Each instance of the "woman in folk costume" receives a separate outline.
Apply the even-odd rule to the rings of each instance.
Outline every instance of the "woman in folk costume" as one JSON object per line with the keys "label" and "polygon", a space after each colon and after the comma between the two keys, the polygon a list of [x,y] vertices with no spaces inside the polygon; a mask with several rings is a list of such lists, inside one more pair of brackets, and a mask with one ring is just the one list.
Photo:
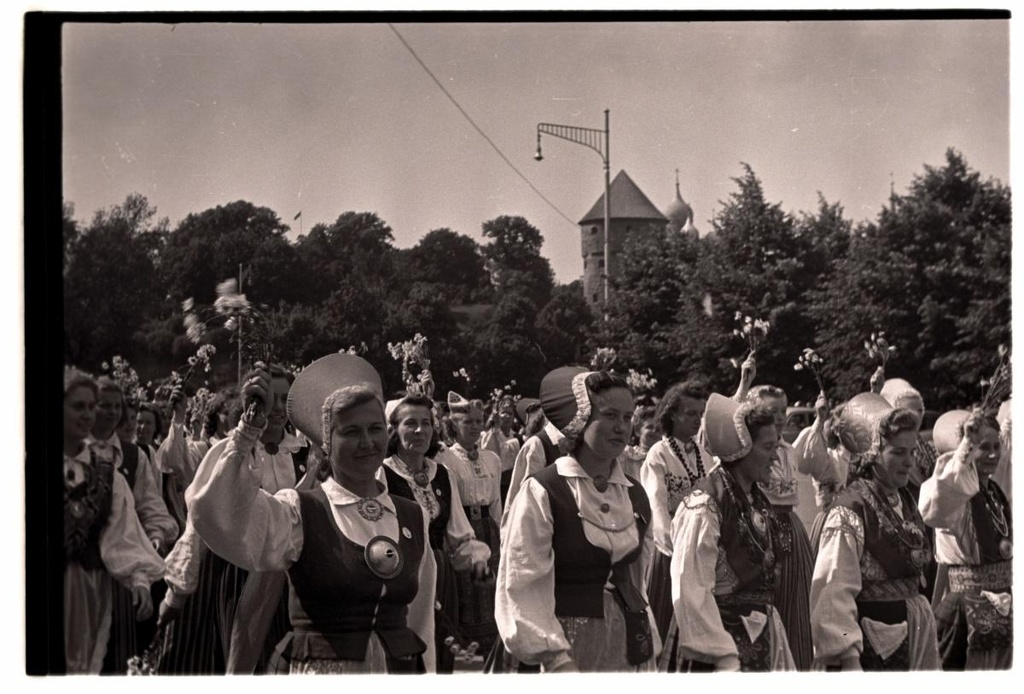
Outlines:
{"label": "woman in folk costume", "polygon": [[655,617],[661,639],[666,641],[673,616],[670,563],[672,554],[671,533],[672,519],[682,499],[698,480],[704,478],[713,465],[712,457],[697,441],[708,395],[707,387],[698,380],[689,380],[672,386],[658,404],[655,417],[663,436],[650,447],[640,471],[640,480],[651,502],[653,534],[656,551],[651,564],[647,587],[652,611]]}
{"label": "woman in folk costume", "polygon": [[528,412],[524,409],[523,414],[530,414],[529,420],[524,427],[525,440],[515,460],[507,494],[504,500],[505,515],[502,517],[501,526],[505,526],[508,509],[523,483],[525,479],[553,463],[560,457],[566,455],[569,451],[571,444],[550,420],[550,415],[542,404],[552,399],[546,396],[553,388],[560,387],[561,383],[553,380],[558,373],[556,369],[545,375],[540,384],[538,406],[534,407],[527,406]]}
{"label": "woman in folk costume", "polygon": [[935,529],[937,561],[948,570],[949,591],[943,596],[936,595],[935,614],[943,670],[974,670],[1009,669],[1012,665],[1012,520],[1009,502],[992,476],[1000,463],[1001,445],[999,424],[991,415],[980,412],[970,413],[961,410],[944,414],[937,420],[933,432],[935,448],[939,456],[934,474],[924,482],[920,491],[919,506],[924,522]]}
{"label": "woman in folk costume", "polygon": [[513,400],[511,396],[506,395],[501,397],[494,403],[494,407],[480,438],[480,448],[494,452],[500,458],[502,470],[500,480],[501,497],[503,504],[510,482],[515,460],[521,447],[521,442],[513,429],[513,425],[515,421],[515,409]]}
{"label": "woman in folk costume", "polygon": [[454,658],[449,637],[458,636],[458,594],[455,576],[457,572],[471,572],[473,580],[484,581],[492,575],[487,563],[491,555],[490,547],[477,540],[464,511],[458,488],[445,467],[436,463],[433,457],[439,449],[431,398],[414,393],[397,400],[389,401],[385,409],[389,427],[388,456],[384,461],[381,474],[391,494],[416,501],[429,515],[429,541],[437,567],[435,630],[436,671],[441,674],[454,672]]}
{"label": "woman in folk costume", "polygon": [[[440,450],[435,459],[445,466],[458,489],[463,509],[477,539],[487,545],[491,552],[488,567],[492,574],[497,571],[500,542],[498,523],[502,513],[500,493],[501,461],[493,451],[481,449],[479,443],[484,421],[484,406],[482,401],[475,399],[471,401],[454,392],[449,392],[447,399],[449,410],[449,435],[453,444]],[[468,573],[455,573],[455,579],[458,589],[459,627],[463,636],[467,639],[476,641],[484,652],[490,649],[497,636],[494,614],[494,581],[480,582]]]}
{"label": "woman in folk costume", "polygon": [[661,437],[657,416],[657,408],[653,405],[636,405],[631,423],[632,436],[631,445],[627,446],[623,454],[619,459],[625,473],[637,479],[641,479],[641,469],[650,449]]}
{"label": "woman in folk costume", "polygon": [[829,410],[825,394],[821,393],[815,403],[815,419],[811,425],[802,430],[792,444],[796,452],[799,472],[811,476],[815,491],[815,500],[818,510],[809,536],[812,558],[816,556],[823,524],[828,512],[838,493],[846,486],[853,455],[843,444],[839,435],[839,422],[843,411],[844,403]]}
{"label": "woman in folk costume", "polygon": [[[216,673],[249,674],[256,670],[264,670],[276,644],[288,629],[286,578],[281,571],[253,573],[217,552],[210,552],[206,539],[189,517],[184,532],[166,562],[167,594],[159,607],[163,622],[175,621],[169,647],[160,669],[169,673]],[[308,450],[299,439],[288,431],[286,404],[294,377],[279,365],[271,365],[267,371],[269,386],[264,425],[248,453],[253,476],[264,491],[271,494],[281,490],[312,485],[314,475],[306,467]],[[213,444],[194,473],[197,478],[228,454],[232,439],[230,434]]]}
{"label": "woman in folk costume", "polygon": [[903,379],[887,379],[881,387],[880,394],[894,408],[910,409],[918,418],[918,432],[913,453],[913,460],[914,464],[911,469],[908,490],[917,497],[922,482],[930,477],[934,469],[937,456],[934,446],[920,435],[920,424],[925,412],[925,405],[920,392]]}
{"label": "woman in folk costume", "polygon": [[769,385],[758,385],[748,391],[745,401],[765,408],[773,414],[778,443],[768,479],[759,486],[772,505],[778,522],[778,535],[780,580],[775,590],[774,603],[785,625],[793,657],[799,671],[810,670],[813,658],[808,597],[814,560],[806,528],[794,511],[799,499],[797,470],[804,466],[795,447],[780,437],[786,421],[787,397],[782,389]]}
{"label": "woman in folk costume", "polygon": [[73,369],[64,371],[64,535],[65,555],[64,578],[64,646],[67,673],[97,674],[101,671],[111,627],[112,603],[112,578],[129,590],[136,620],[147,619],[153,610],[149,586],[163,576],[163,562],[148,539],[134,510],[134,500],[128,484],[111,459],[100,456],[85,443],[94,424],[98,391],[96,382],[89,376]]}
{"label": "woman in folk costume", "polygon": [[288,605],[292,629],[279,643],[270,662],[271,671],[289,673],[381,673],[433,671],[435,564],[428,545],[427,515],[416,503],[390,494],[377,479],[386,451],[387,433],[379,375],[367,361],[350,354],[330,354],[302,370],[289,393],[287,412],[292,422],[321,452],[330,476],[322,483],[309,490],[284,489],[273,495],[262,488],[250,454],[266,422],[261,405],[268,397],[270,375],[258,369],[242,388],[247,405],[240,425],[230,434],[226,448],[212,465],[203,464],[187,494],[191,519],[212,550],[249,571],[287,571],[290,589]]}
{"label": "woman in folk costume", "polygon": [[917,416],[909,410],[893,409],[882,397],[867,392],[851,399],[844,409],[842,424],[844,442],[853,451],[867,450],[852,482],[839,494],[824,524],[811,587],[811,614],[816,669],[895,671],[938,669],[940,664],[934,618],[929,602],[920,592],[924,584],[923,571],[932,553],[915,500],[906,488],[913,463],[912,452],[916,442]]}
{"label": "woman in folk costume", "polygon": [[777,521],[771,504],[760,488],[769,479],[778,439],[773,414],[762,406],[738,402],[713,392],[708,399],[702,427],[710,452],[721,462],[685,496],[673,519],[671,575],[675,625],[661,660],[661,669],[671,672],[704,671],[768,671],[796,669],[785,628],[773,603],[782,551],[777,542]]}
{"label": "woman in folk costume", "polygon": [[[98,396],[95,420],[89,445],[100,457],[111,461],[129,484],[138,518],[154,549],[162,556],[168,552],[179,535],[179,528],[163,502],[157,473],[146,453],[133,443],[120,437],[117,432],[125,417],[125,399],[122,386],[110,377],[97,378]],[[135,609],[132,596],[120,583],[114,583],[110,637],[102,673],[126,673],[128,659],[139,652]]]}
{"label": "woman in folk costume", "polygon": [[505,649],[514,659],[547,672],[593,672],[652,671],[661,645],[646,598],[643,579],[652,549],[649,501],[638,481],[625,476],[616,460],[628,442],[634,406],[630,390],[621,375],[562,366],[546,375],[541,400],[547,418],[571,442],[570,453],[526,479],[511,504],[504,529],[495,612]]}

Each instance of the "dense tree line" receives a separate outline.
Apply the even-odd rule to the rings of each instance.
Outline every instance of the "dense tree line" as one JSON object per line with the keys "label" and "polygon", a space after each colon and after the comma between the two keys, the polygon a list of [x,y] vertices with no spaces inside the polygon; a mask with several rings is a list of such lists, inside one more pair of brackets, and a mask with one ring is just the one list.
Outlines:
{"label": "dense tree line", "polygon": [[[518,393],[534,393],[544,372],[564,363],[585,361],[597,347],[615,347],[621,368],[651,369],[662,385],[699,373],[721,389],[733,388],[737,374],[731,361],[743,357],[744,343],[734,335],[736,312],[768,320],[772,331],[758,355],[758,381],[778,383],[800,400],[814,399],[814,381],[792,369],[798,355],[809,346],[825,358],[824,380],[838,399],[862,390],[873,367],[862,345],[871,331],[883,331],[899,349],[888,375],[905,377],[921,389],[933,409],[965,404],[979,397],[978,384],[996,365],[996,345],[1010,342],[1010,189],[971,170],[958,152],[948,150],[943,168],[926,167],[904,194],[883,203],[875,221],[855,225],[844,217],[842,205],[820,199],[817,211],[794,216],[768,200],[754,171],[745,164],[734,191],[715,214],[711,233],[700,239],[650,228],[629,240],[612,283],[613,299],[607,323],[595,317],[583,298],[580,282],[556,285],[549,261],[541,255],[542,232],[520,216],[501,216],[483,223],[480,241],[446,228],[432,230],[410,249],[395,248],[392,229],[373,212],[343,212],[332,224],[318,224],[293,242],[275,211],[241,200],[189,215],[173,229],[140,194],[130,194],[123,204],[96,212],[88,225],[75,221],[71,203],[64,209],[65,360],[94,371],[117,353],[130,360],[146,380],[158,378],[186,362],[197,346],[185,334],[181,304],[190,297],[201,311],[214,303],[216,285],[244,270],[243,291],[260,310],[262,328],[280,361],[300,365],[329,352],[353,347],[381,368],[389,388],[400,388],[400,367],[390,356],[386,345],[426,334],[438,389],[456,388],[481,397],[515,379]],[[224,384],[235,378],[232,331],[213,320],[204,339],[218,347],[213,378]],[[471,375],[470,384],[452,374],[461,367]]]}

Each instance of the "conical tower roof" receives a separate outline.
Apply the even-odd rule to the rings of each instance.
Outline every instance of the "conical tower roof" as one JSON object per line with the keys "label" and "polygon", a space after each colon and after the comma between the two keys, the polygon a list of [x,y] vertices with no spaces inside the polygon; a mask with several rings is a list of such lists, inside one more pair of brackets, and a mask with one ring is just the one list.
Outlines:
{"label": "conical tower roof", "polygon": [[[612,219],[637,219],[665,223],[667,219],[647,197],[632,180],[624,170],[620,171],[610,183],[610,215]],[[604,220],[604,195],[602,194],[588,212],[577,224],[581,225],[591,222]]]}

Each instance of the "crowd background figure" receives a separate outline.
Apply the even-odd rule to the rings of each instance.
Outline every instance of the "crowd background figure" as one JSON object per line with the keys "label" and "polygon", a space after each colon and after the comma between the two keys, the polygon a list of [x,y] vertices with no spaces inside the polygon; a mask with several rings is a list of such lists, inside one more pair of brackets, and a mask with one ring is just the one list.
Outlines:
{"label": "crowd background figure", "polygon": [[[377,369],[353,353],[330,354],[294,374],[278,365],[256,362],[239,384],[199,398],[179,383],[167,389],[163,402],[138,401],[116,380],[66,368],[64,393],[65,655],[68,673],[220,674],[289,673],[514,672],[1008,669],[1012,663],[1012,526],[1010,474],[1009,360],[1003,358],[981,403],[940,416],[929,439],[920,430],[926,406],[919,390],[878,368],[855,398],[833,403],[822,389],[814,405],[814,420],[790,443],[782,438],[788,403],[784,389],[755,381],[758,351],[753,348],[740,366],[735,394],[712,393],[699,373],[658,393],[638,393],[625,375],[608,368],[568,366],[547,373],[535,398],[495,392],[488,402],[450,391],[440,398],[426,369],[386,400]],[[801,476],[811,477],[818,513],[809,531],[795,513]]]}

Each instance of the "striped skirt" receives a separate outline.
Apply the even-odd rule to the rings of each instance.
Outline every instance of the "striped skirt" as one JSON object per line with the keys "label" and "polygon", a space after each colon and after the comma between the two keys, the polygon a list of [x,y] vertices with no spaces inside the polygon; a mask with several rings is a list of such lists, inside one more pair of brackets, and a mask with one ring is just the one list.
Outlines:
{"label": "striped skirt", "polygon": [[117,581],[111,581],[112,589],[112,605],[110,634],[103,663],[102,674],[113,674],[126,675],[128,668],[128,660],[138,653],[136,645],[137,639],[136,632],[135,609],[132,604],[132,596],[130,590],[124,587]]}
{"label": "striped skirt", "polygon": [[[490,650],[498,634],[494,614],[494,606],[496,583],[492,580],[482,584],[474,582],[471,571],[454,573],[457,590],[459,628],[465,641],[478,641],[480,653],[485,653]],[[500,538],[496,521],[487,517],[469,520],[477,539],[491,547],[491,557],[488,564],[493,576],[497,574],[500,548]]]}
{"label": "striped skirt", "polygon": [[674,620],[671,586],[671,557],[655,550],[650,572],[650,576],[648,584],[648,599],[662,643],[666,643],[670,626]]}
{"label": "striped skirt", "polygon": [[811,545],[802,521],[796,515],[791,506],[773,506],[780,523],[781,536],[778,544],[790,546],[790,551],[781,556],[779,584],[773,596],[773,602],[782,620],[796,667],[800,671],[810,671],[813,659],[809,598],[813,566]]}
{"label": "striped skirt", "polygon": [[202,675],[221,674],[225,673],[225,660],[214,616],[216,600],[216,581],[214,555],[209,553],[201,559],[197,589],[187,600],[179,617],[168,626],[159,670],[160,674],[184,675],[189,674]]}

